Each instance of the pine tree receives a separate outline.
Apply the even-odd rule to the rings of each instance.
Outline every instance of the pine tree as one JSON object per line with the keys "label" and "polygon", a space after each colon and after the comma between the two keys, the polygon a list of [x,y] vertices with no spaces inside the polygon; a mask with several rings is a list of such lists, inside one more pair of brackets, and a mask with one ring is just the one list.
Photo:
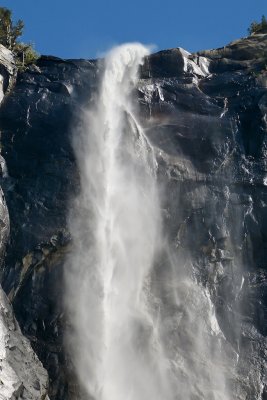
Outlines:
{"label": "pine tree", "polygon": [[254,33],[267,33],[267,20],[265,16],[263,15],[261,19],[261,22],[255,22],[255,21],[251,23],[250,28],[249,26],[248,31],[250,35]]}
{"label": "pine tree", "polygon": [[263,28],[267,28],[267,20],[265,16],[263,14],[261,21],[261,27]]}
{"label": "pine tree", "polygon": [[12,11],[4,7],[0,7],[0,43],[6,47],[11,50],[13,49],[16,43],[18,37],[22,36],[24,26],[24,22],[21,20],[19,20],[15,23],[13,23],[12,18]]}

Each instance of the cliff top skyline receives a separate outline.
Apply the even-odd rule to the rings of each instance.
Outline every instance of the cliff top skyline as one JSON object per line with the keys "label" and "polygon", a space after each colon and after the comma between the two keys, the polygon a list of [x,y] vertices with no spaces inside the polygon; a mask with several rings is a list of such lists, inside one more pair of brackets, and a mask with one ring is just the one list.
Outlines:
{"label": "cliff top skyline", "polygon": [[69,0],[63,2],[48,0],[44,2],[13,0],[3,0],[1,5],[12,10],[15,20],[22,19],[25,23],[25,29],[22,41],[34,43],[36,49],[39,53],[53,55],[64,58],[96,58],[111,47],[121,43],[138,41],[150,45],[154,45],[155,50],[177,47],[182,47],[192,52],[200,50],[221,47],[233,40],[247,35],[247,29],[252,21],[259,20],[263,14],[267,14],[267,4],[265,0],[258,0],[256,7],[254,0],[241,0],[218,2],[212,0],[177,2],[177,0],[168,0],[164,2],[157,0],[126,2],[119,0],[101,0],[97,2],[90,2],[86,0],[78,0],[74,3]]}

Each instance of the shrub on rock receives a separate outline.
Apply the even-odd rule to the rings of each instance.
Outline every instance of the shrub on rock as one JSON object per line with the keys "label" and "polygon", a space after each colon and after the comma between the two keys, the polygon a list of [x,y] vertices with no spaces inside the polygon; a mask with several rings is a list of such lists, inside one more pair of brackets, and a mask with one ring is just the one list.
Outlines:
{"label": "shrub on rock", "polygon": [[263,15],[260,23],[256,22],[255,21],[251,23],[250,28],[249,26],[248,31],[250,35],[260,33],[267,33],[267,20],[265,16]]}

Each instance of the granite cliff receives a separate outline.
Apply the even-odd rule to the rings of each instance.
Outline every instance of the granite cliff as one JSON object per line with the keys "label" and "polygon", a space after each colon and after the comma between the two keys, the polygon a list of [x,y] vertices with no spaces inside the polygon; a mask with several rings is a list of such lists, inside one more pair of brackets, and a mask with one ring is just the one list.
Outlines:
{"label": "granite cliff", "polygon": [[[4,400],[26,399],[33,400],[48,400],[47,392],[48,388],[48,377],[47,373],[31,347],[29,340],[22,335],[20,328],[13,312],[12,307],[0,285],[0,398]],[[4,95],[10,90],[16,79],[16,68],[12,53],[1,45],[0,50],[0,103],[3,99]],[[0,228],[0,249],[1,265],[4,264],[6,244],[9,239],[10,226],[9,214],[3,193],[1,189],[0,214],[1,225]],[[7,177],[7,172],[4,159],[1,156],[1,177]]]}
{"label": "granite cliff", "polygon": [[[267,34],[257,34],[234,42],[222,48],[191,54],[180,48],[162,51],[147,57],[140,73],[140,79],[135,95],[139,105],[146,133],[156,152],[159,165],[158,178],[162,186],[162,203],[165,229],[178,256],[186,262],[189,254],[195,277],[203,287],[210,291],[220,326],[236,358],[236,379],[231,383],[237,400],[267,400],[266,369],[267,253],[267,167],[266,163],[267,149]],[[72,245],[67,226],[68,211],[75,193],[79,191],[79,174],[72,148],[72,140],[82,109],[93,101],[101,71],[101,62],[82,60],[66,60],[44,56],[23,73],[17,72],[11,56],[4,48],[0,48],[0,69],[3,97],[0,109],[1,155],[1,186],[4,194],[1,212],[1,284],[11,303],[22,332],[28,339],[49,375],[49,398],[56,400],[78,399],[80,396],[68,351],[64,346],[64,332],[68,323],[63,306],[63,281],[64,261]]]}

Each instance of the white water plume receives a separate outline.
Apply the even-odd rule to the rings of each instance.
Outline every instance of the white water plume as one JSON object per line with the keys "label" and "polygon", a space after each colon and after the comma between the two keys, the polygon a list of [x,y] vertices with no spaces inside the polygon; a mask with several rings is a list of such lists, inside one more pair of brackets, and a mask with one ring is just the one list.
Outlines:
{"label": "white water plume", "polygon": [[149,311],[147,285],[146,281],[153,265],[160,228],[160,217],[158,199],[155,183],[155,163],[152,151],[137,121],[130,95],[137,78],[138,69],[144,56],[148,54],[148,50],[142,45],[124,45],[114,50],[107,56],[105,69],[97,108],[87,113],[88,131],[84,132],[76,146],[81,174],[81,194],[78,200],[81,217],[73,219],[72,231],[74,235],[75,247],[72,264],[78,268],[73,269],[72,288],[71,292],[75,294],[74,308],[73,312],[75,335],[78,344],[77,365],[79,375],[88,393],[94,398],[104,400],[146,399],[150,398],[157,399],[168,398],[168,389],[164,380],[166,368],[156,327]]}
{"label": "white water plume", "polygon": [[[171,256],[162,234],[160,206],[156,180],[156,163],[153,151],[145,136],[139,123],[131,95],[138,78],[138,69],[149,50],[138,43],[118,47],[111,51],[105,59],[105,66],[96,106],[85,112],[81,128],[75,135],[75,150],[80,172],[81,190],[70,218],[70,228],[73,238],[73,250],[68,263],[66,275],[67,289],[66,301],[72,326],[69,338],[77,374],[89,400],[188,400],[197,399],[228,400],[219,354],[217,350],[222,337],[208,294],[201,290],[185,273],[180,271],[176,261]],[[165,258],[161,266],[159,260]]]}

